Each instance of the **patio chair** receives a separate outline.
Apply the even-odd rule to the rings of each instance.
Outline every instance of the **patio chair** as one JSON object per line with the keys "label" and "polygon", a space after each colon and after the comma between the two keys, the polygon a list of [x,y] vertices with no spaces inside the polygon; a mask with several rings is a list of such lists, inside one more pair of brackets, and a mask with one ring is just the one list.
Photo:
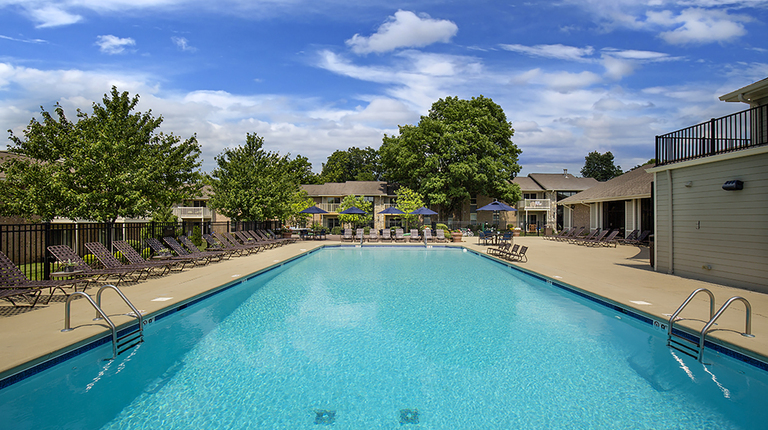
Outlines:
{"label": "patio chair", "polygon": [[164,237],[163,241],[178,255],[194,259],[193,260],[195,265],[199,265],[204,266],[210,263],[212,256],[210,255],[205,255],[201,253],[192,253],[183,248],[179,242],[175,238],[171,237]]}
{"label": "patio chair", "polygon": [[248,254],[249,255],[252,251],[252,247],[247,247],[239,244],[233,243],[223,235],[219,233],[214,231],[212,235],[221,246],[225,250],[236,251],[239,256]]}
{"label": "patio chair", "polygon": [[572,238],[577,237],[585,230],[585,227],[580,227],[578,228],[574,227],[569,233],[561,237],[556,238],[557,241],[570,241]]}
{"label": "patio chair", "polygon": [[378,242],[379,240],[378,234],[376,230],[372,228],[370,231],[368,241],[371,242]]}
{"label": "patio chair", "polygon": [[595,235],[599,234],[600,230],[600,228],[596,228],[596,229],[590,232],[585,236],[576,235],[569,239],[569,243],[578,243],[587,240],[591,240]]}
{"label": "patio chair", "polygon": [[49,302],[57,288],[65,294],[64,287],[71,287],[76,290],[77,283],[85,282],[81,279],[61,280],[43,280],[37,281],[29,280],[26,276],[5,254],[0,251],[0,298],[4,299],[12,303],[16,307],[14,299],[23,298],[28,302],[30,307],[34,307],[37,303],[43,288],[49,288],[51,293],[45,304]]}
{"label": "patio chair", "polygon": [[133,274],[137,270],[130,268],[131,269],[121,268],[114,268],[94,269],[90,266],[71,248],[65,245],[53,245],[47,247],[48,251],[55,257],[58,262],[66,262],[74,264],[74,270],[82,273],[82,275],[91,276],[96,280],[106,280],[113,277],[117,279],[114,286],[119,286],[119,284],[125,277]]}
{"label": "patio chair", "polygon": [[622,238],[616,239],[617,243],[625,244],[630,243],[635,240],[637,239],[639,231],[640,230],[636,229],[631,232],[624,238]]}
{"label": "patio chair", "polygon": [[156,255],[161,256],[165,255],[170,256],[166,259],[176,263],[182,263],[182,270],[188,264],[196,265],[194,258],[188,256],[172,255],[172,251],[164,246],[158,239],[154,238],[147,238],[146,241],[147,244],[152,250]]}
{"label": "patio chair", "polygon": [[436,239],[432,236],[431,231],[430,229],[425,229],[423,233],[424,234],[424,238],[429,242],[434,242],[434,239]]}
{"label": "patio chair", "polygon": [[496,247],[490,247],[486,249],[486,253],[490,255],[500,255],[509,251],[511,244],[512,243],[503,243]]}
{"label": "patio chair", "polygon": [[359,241],[363,241],[362,240],[364,236],[364,229],[362,228],[358,228],[356,231],[354,239],[355,239],[355,242]]}
{"label": "patio chair", "polygon": [[647,242],[651,233],[650,229],[642,232],[638,238],[633,242],[632,243],[639,245],[645,244]]}
{"label": "patio chair", "polygon": [[327,230],[324,228],[323,228],[318,231],[315,232],[315,238],[318,240],[326,240],[327,238]]}
{"label": "patio chair", "polygon": [[527,257],[526,253],[528,248],[527,246],[521,246],[518,252],[513,254],[511,254],[511,259],[522,262],[527,262]]}
{"label": "patio chair", "polygon": [[403,230],[398,228],[395,232],[395,239],[394,237],[395,242],[401,242],[399,241],[405,242],[404,232]]}
{"label": "patio chair", "polygon": [[491,240],[491,239],[486,233],[486,232],[481,230],[478,234],[478,245],[482,240],[484,245],[487,245],[489,240]]}
{"label": "patio chair", "polygon": [[419,230],[417,229],[411,229],[410,232],[409,242],[416,242],[421,240],[421,238],[419,234]]}
{"label": "patio chair", "polygon": [[503,258],[510,260],[511,260],[515,259],[520,249],[520,245],[514,244],[515,245],[510,244],[510,246],[508,246],[506,250],[500,251],[499,251],[498,255]]}
{"label": "patio chair", "polygon": [[576,240],[574,243],[581,245],[592,245],[597,242],[603,239],[609,232],[608,230],[604,230],[600,231],[600,229],[597,229],[585,237],[579,240]]}
{"label": "patio chair", "polygon": [[262,245],[252,240],[249,242],[247,239],[242,241],[234,236],[232,233],[224,232],[220,234],[225,238],[232,244],[239,247],[242,247],[248,251],[248,255],[253,253],[257,253],[263,249]]}
{"label": "patio chair", "polygon": [[391,235],[391,231],[389,228],[385,228],[382,232],[382,238],[381,236],[382,241],[386,240],[391,242],[393,239]]}
{"label": "patio chair", "polygon": [[261,242],[257,241],[249,234],[244,231],[236,231],[230,234],[233,235],[244,245],[255,246],[253,247],[257,248],[256,253],[257,253],[266,249],[266,245]]}
{"label": "patio chair", "polygon": [[575,228],[565,229],[561,230],[559,234],[556,234],[548,236],[544,236],[544,239],[551,240],[557,240],[562,238],[571,232],[576,228],[574,227]]}
{"label": "patio chair", "polygon": [[282,238],[283,237],[278,237],[272,233],[272,234],[265,230],[252,230],[256,233],[257,237],[261,237],[262,241],[273,243],[277,245],[277,246],[281,246],[286,244],[291,240]]}
{"label": "patio chair", "polygon": [[279,236],[270,229],[265,230],[269,235],[271,237],[277,240],[282,240],[287,243],[294,243],[298,241],[298,238],[293,238],[293,235],[289,238]]}
{"label": "patio chair", "polygon": [[620,232],[620,230],[616,229],[603,239],[594,243],[593,245],[598,246],[596,245],[605,246],[611,246],[616,247],[617,245],[616,237]]}
{"label": "patio chair", "polygon": [[113,241],[112,244],[113,248],[118,250],[131,264],[147,264],[150,268],[150,274],[156,274],[155,271],[162,269],[162,273],[158,274],[161,276],[166,274],[170,271],[182,271],[187,263],[186,261],[169,259],[145,260],[127,241]]}
{"label": "patio chair", "polygon": [[260,235],[254,230],[249,230],[244,232],[246,234],[251,237],[254,241],[262,246],[262,249],[270,249],[283,245],[277,241],[270,239],[264,237],[264,236]]}
{"label": "patio chair", "polygon": [[126,265],[121,262],[100,242],[90,242],[85,244],[85,247],[96,257],[103,267],[111,269],[121,269],[130,270],[130,274],[135,276],[135,281],[140,281],[144,274],[144,280],[148,278],[150,270],[149,266],[145,264],[131,265]]}
{"label": "patio chair", "polygon": [[354,241],[352,229],[344,229],[343,233],[340,238],[342,242],[346,241],[350,241],[350,242]]}
{"label": "patio chair", "polygon": [[183,246],[193,254],[198,253],[207,253],[212,255],[212,261],[214,258],[217,262],[223,259],[228,259],[232,256],[224,250],[216,249],[207,249],[203,250],[199,248],[196,244],[194,244],[190,238],[186,236],[180,236],[179,241]]}
{"label": "patio chair", "polygon": [[435,238],[437,242],[446,242],[447,239],[446,239],[444,230],[440,229],[437,229],[436,232],[436,238]]}

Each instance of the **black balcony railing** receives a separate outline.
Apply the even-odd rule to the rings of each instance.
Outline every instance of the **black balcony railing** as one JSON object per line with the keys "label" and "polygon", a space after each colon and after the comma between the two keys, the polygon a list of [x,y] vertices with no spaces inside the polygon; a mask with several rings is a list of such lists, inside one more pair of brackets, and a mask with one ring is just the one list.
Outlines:
{"label": "black balcony railing", "polygon": [[733,114],[656,137],[656,166],[736,151],[757,146],[768,144],[768,104]]}

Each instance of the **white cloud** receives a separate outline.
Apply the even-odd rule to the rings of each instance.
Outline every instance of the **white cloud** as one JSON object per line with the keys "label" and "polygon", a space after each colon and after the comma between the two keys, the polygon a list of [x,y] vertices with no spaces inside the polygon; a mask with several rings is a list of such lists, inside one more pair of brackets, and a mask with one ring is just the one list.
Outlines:
{"label": "white cloud", "polygon": [[648,22],[666,27],[676,27],[672,30],[660,32],[659,36],[668,43],[677,45],[694,44],[703,44],[717,42],[726,42],[747,34],[742,22],[750,21],[748,17],[731,15],[725,11],[692,8],[683,10],[677,17],[669,11],[655,12],[649,11],[647,14]]}
{"label": "white cloud", "polygon": [[186,38],[182,37],[172,37],[171,39],[174,44],[182,51],[189,52],[196,52],[197,48],[190,46],[188,41]]}
{"label": "white cloud", "polygon": [[56,6],[50,5],[46,5],[39,8],[28,8],[27,13],[31,16],[32,20],[38,23],[37,28],[53,27],[73,24],[81,21],[82,19],[81,15],[72,14]]}
{"label": "white cloud", "polygon": [[122,38],[112,35],[99,35],[96,43],[99,47],[101,52],[112,55],[121,53],[125,51],[126,47],[133,46],[136,44],[135,40],[131,38]]}
{"label": "white cloud", "polygon": [[439,42],[448,42],[458,31],[456,24],[450,21],[433,19],[426,14],[418,15],[409,11],[398,10],[392,17],[378,28],[377,32],[368,37],[357,34],[345,42],[356,54],[383,53],[406,47],[422,47]]}
{"label": "white cloud", "polygon": [[559,59],[573,61],[591,61],[587,58],[595,51],[591,46],[581,48],[559,44],[542,45],[528,46],[516,44],[502,44],[501,47],[506,50],[521,53],[532,56],[547,58]]}

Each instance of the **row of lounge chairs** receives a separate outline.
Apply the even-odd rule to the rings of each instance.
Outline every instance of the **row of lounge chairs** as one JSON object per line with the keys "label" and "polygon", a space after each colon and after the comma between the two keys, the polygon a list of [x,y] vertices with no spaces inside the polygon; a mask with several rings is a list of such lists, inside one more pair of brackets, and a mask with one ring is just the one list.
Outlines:
{"label": "row of lounge chairs", "polygon": [[527,246],[521,246],[516,244],[512,245],[511,242],[500,243],[498,247],[485,249],[487,254],[492,255],[512,261],[527,262]]}
{"label": "row of lounge chairs", "polygon": [[410,236],[405,236],[404,229],[396,229],[393,237],[390,229],[384,229],[380,237],[376,229],[371,229],[368,235],[364,235],[364,229],[358,228],[353,236],[352,229],[345,229],[340,241],[359,242],[365,240],[372,242],[386,241],[391,242],[405,242],[406,238],[410,242],[422,242],[425,240],[428,242],[447,242],[443,229],[437,229],[434,237],[431,233],[430,229],[424,229],[423,236],[419,234],[419,229],[410,229]]}
{"label": "row of lounge chairs", "polygon": [[188,267],[203,265],[241,255],[248,255],[293,242],[293,239],[280,238],[268,231],[252,231],[230,233],[215,233],[204,236],[209,245],[206,250],[200,250],[189,238],[181,236],[178,240],[172,237],[163,238],[165,245],[155,238],[149,238],[145,241],[155,254],[151,260],[145,260],[127,241],[112,241],[113,248],[129,263],[124,263],[100,242],[85,243],[86,248],[98,261],[101,267],[95,269],[76,253],[71,247],[64,245],[54,245],[47,248],[60,265],[71,267],[71,271],[57,274],[70,279],[32,281],[4,254],[0,251],[0,298],[8,301],[16,307],[23,299],[31,308],[37,304],[44,289],[49,289],[50,295],[44,303],[48,304],[57,289],[67,296],[66,288],[71,288],[75,291],[82,286],[83,292],[90,284],[108,280],[117,286],[124,281],[138,282],[147,279],[151,276],[162,276],[174,271],[181,271]]}
{"label": "row of lounge chairs", "polygon": [[[604,245],[631,244],[638,245],[643,244],[647,241],[650,234],[649,230],[643,231],[641,234],[639,230],[634,230],[625,238],[617,238],[619,230],[612,231],[596,229],[590,232],[586,227],[573,228],[564,230],[559,235],[546,236],[545,239],[572,243],[585,244],[599,244]],[[587,230],[586,235],[581,235]]]}

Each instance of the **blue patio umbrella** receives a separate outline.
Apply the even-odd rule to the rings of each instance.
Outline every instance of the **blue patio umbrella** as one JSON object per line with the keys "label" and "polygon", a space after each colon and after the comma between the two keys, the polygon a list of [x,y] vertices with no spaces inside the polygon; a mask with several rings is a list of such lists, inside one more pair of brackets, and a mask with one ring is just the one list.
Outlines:
{"label": "blue patio umbrella", "polygon": [[328,213],[328,212],[316,206],[312,206],[300,211],[300,213],[315,214],[323,214]]}
{"label": "blue patio umbrella", "polygon": [[341,214],[360,215],[364,215],[368,213],[354,206],[351,207],[339,213]]}
{"label": "blue patio umbrella", "polygon": [[378,213],[379,214],[392,215],[401,215],[406,213],[400,210],[395,207],[391,206],[384,210]]}
{"label": "blue patio umbrella", "polygon": [[417,215],[437,215],[437,212],[431,210],[425,207],[420,208],[408,214]]}
{"label": "blue patio umbrella", "polygon": [[498,201],[494,201],[494,202],[477,209],[477,211],[516,211],[516,209],[509,206],[503,203]]}

